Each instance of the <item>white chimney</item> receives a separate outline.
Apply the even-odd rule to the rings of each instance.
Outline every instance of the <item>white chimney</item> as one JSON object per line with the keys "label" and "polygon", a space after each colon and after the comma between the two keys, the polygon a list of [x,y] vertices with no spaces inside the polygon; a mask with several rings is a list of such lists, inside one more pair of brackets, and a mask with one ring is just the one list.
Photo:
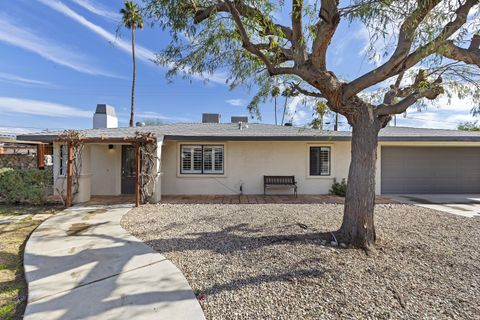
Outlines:
{"label": "white chimney", "polygon": [[93,129],[106,128],[118,128],[118,119],[116,115],[114,107],[106,104],[97,104],[96,111],[93,118]]}

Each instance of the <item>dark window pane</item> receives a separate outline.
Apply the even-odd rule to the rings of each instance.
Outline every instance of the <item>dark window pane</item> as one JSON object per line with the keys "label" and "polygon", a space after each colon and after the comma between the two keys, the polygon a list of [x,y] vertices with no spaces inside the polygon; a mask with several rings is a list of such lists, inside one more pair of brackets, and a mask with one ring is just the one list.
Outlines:
{"label": "dark window pane", "polygon": [[330,176],[330,147],[310,147],[310,175],[315,176]]}

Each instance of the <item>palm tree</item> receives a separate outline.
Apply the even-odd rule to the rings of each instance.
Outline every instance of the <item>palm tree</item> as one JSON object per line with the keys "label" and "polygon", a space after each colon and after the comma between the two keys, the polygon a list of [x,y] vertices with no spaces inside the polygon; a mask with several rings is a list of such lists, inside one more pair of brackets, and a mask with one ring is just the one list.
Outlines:
{"label": "palm tree", "polygon": [[134,97],[136,74],[135,47],[135,29],[143,29],[143,18],[140,9],[137,4],[131,1],[124,1],[124,7],[120,11],[123,17],[122,20],[125,27],[131,30],[132,55],[133,63],[133,77],[132,82],[131,105],[131,111],[129,125],[133,128],[134,120]]}
{"label": "palm tree", "polygon": [[275,116],[275,125],[277,125],[278,124],[277,119],[277,98],[280,94],[280,90],[278,86],[275,86],[272,88],[271,95],[274,100]]}
{"label": "palm tree", "polygon": [[282,117],[281,125],[284,125],[284,119],[286,114],[287,104],[289,97],[291,97],[293,93],[293,90],[290,88],[286,88],[282,93],[282,97],[283,95],[285,99],[284,101],[284,105]]}
{"label": "palm tree", "polygon": [[311,121],[310,125],[315,129],[323,130],[323,125],[325,116],[330,112],[327,105],[324,101],[320,100],[319,100],[315,102],[313,117],[314,115],[314,119]]}

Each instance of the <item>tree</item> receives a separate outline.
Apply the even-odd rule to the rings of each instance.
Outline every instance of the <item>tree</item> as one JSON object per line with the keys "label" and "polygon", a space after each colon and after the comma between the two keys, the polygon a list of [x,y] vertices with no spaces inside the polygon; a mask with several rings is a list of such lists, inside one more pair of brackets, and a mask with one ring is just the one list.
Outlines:
{"label": "tree", "polygon": [[284,91],[283,89],[282,95],[284,98],[284,106],[283,110],[282,115],[281,125],[284,125],[285,117],[287,109],[287,105],[288,99],[294,95],[293,90],[289,87],[287,87]]}
{"label": "tree", "polygon": [[148,126],[158,126],[168,124],[168,121],[162,120],[164,119],[154,118],[144,118],[143,121],[144,124]]}
{"label": "tree", "polygon": [[310,122],[310,126],[315,129],[323,130],[324,119],[325,117],[329,112],[328,106],[327,105],[324,101],[320,100],[319,100],[315,102],[313,117],[314,115],[314,119]]}
{"label": "tree", "polygon": [[130,128],[134,126],[134,98],[136,75],[136,70],[135,47],[135,29],[143,29],[143,18],[140,9],[137,4],[131,1],[124,1],[124,7],[119,11],[122,16],[123,25],[127,28],[131,30],[131,40],[132,52],[133,72],[132,82],[131,103],[131,110],[129,124]]}
{"label": "tree", "polygon": [[477,123],[479,122],[477,121],[466,121],[468,122],[463,122],[458,125],[457,128],[458,130],[467,131],[480,131],[480,127]]}
{"label": "tree", "polygon": [[271,92],[271,95],[274,100],[274,109],[275,125],[277,125],[278,124],[277,119],[277,98],[280,94],[280,90],[278,86],[274,86]]}
{"label": "tree", "polygon": [[[172,33],[171,42],[159,56],[158,62],[171,67],[170,77],[179,72],[190,74],[207,73],[226,68],[230,71],[228,82],[232,88],[243,85],[260,89],[249,107],[250,112],[259,112],[255,108],[270,91],[265,89],[274,81],[290,81],[292,90],[297,93],[324,99],[331,111],[344,115],[352,128],[351,149],[351,162],[348,177],[348,187],[345,201],[343,222],[337,236],[353,245],[367,249],[374,245],[376,238],[374,223],[375,177],[378,133],[391,119],[393,115],[402,113],[414,104],[435,103],[437,97],[444,93],[461,97],[470,95],[475,103],[479,102],[480,35],[478,29],[478,0],[351,0],[341,7],[338,0],[322,0],[305,3],[301,0],[284,1],[248,0],[192,0],[188,1],[146,0],[148,16]],[[340,23],[353,24],[353,28],[365,28],[371,36],[368,57],[377,60],[364,75],[350,79],[340,78],[327,62],[327,51]],[[386,104],[373,98],[372,92],[382,90],[394,82],[397,102]],[[290,21],[279,21],[275,17],[279,10],[288,11]]]}

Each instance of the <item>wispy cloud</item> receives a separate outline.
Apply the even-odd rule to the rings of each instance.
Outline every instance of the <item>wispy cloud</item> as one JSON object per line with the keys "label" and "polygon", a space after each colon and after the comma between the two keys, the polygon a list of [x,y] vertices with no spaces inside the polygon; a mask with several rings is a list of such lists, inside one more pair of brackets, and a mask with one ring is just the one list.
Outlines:
{"label": "wispy cloud", "polygon": [[9,17],[3,14],[0,17],[0,41],[23,49],[35,53],[44,58],[58,64],[86,74],[99,75],[117,77],[113,74],[106,71],[100,68],[92,66],[92,64],[87,57],[78,53],[62,44],[57,43],[36,34],[32,31],[18,25]]}
{"label": "wispy cloud", "polygon": [[[131,43],[119,38],[114,34],[106,30],[100,26],[90,21],[83,16],[79,14],[63,3],[56,0],[37,0],[45,5],[58,12],[75,21],[114,45],[126,53],[131,54]],[[154,65],[154,61],[156,56],[154,52],[149,49],[137,44],[135,47],[136,51],[136,57],[140,60],[148,64]],[[217,83],[225,84],[226,75],[220,73],[216,73],[207,77],[209,81]],[[200,80],[206,80],[203,76],[194,73],[193,77]],[[188,73],[188,68],[184,70]]]}
{"label": "wispy cloud", "polygon": [[[119,38],[113,33],[106,30],[100,26],[90,21],[83,16],[79,14],[63,3],[59,1],[55,0],[37,0],[40,2],[54,10],[75,21],[109,42],[113,44],[120,49],[126,53],[131,54],[131,43],[126,41]],[[137,44],[135,47],[136,51],[136,57],[141,61],[153,64],[153,60],[155,57],[155,53],[152,51],[142,46]]]}
{"label": "wispy cloud", "polygon": [[449,101],[448,97],[444,95],[439,98],[434,105],[430,102],[427,108],[420,111],[413,106],[408,110],[405,118],[401,115],[397,115],[397,125],[421,127],[426,128],[432,128],[455,129],[460,122],[479,120],[470,113],[473,106],[472,102],[467,99],[459,99],[458,97],[454,97]]}
{"label": "wispy cloud", "polygon": [[93,1],[87,0],[71,0],[71,1],[85,9],[99,16],[118,22],[122,19],[120,13],[118,13],[107,8]]}
{"label": "wispy cloud", "polygon": [[226,100],[226,104],[227,103],[233,106],[244,106],[246,105],[246,101],[243,99],[228,99],[230,100]]}
{"label": "wispy cloud", "polygon": [[34,100],[1,96],[0,97],[0,112],[4,112],[10,114],[15,114],[17,113],[51,117],[66,118],[80,117],[83,118],[90,118],[93,116],[92,112],[83,110],[79,108],[61,104],[54,103],[46,101]]}
{"label": "wispy cloud", "polygon": [[23,77],[12,74],[0,72],[0,81],[17,84],[21,85],[34,86],[38,86],[53,87],[54,85],[48,82],[44,81],[36,80]]}

